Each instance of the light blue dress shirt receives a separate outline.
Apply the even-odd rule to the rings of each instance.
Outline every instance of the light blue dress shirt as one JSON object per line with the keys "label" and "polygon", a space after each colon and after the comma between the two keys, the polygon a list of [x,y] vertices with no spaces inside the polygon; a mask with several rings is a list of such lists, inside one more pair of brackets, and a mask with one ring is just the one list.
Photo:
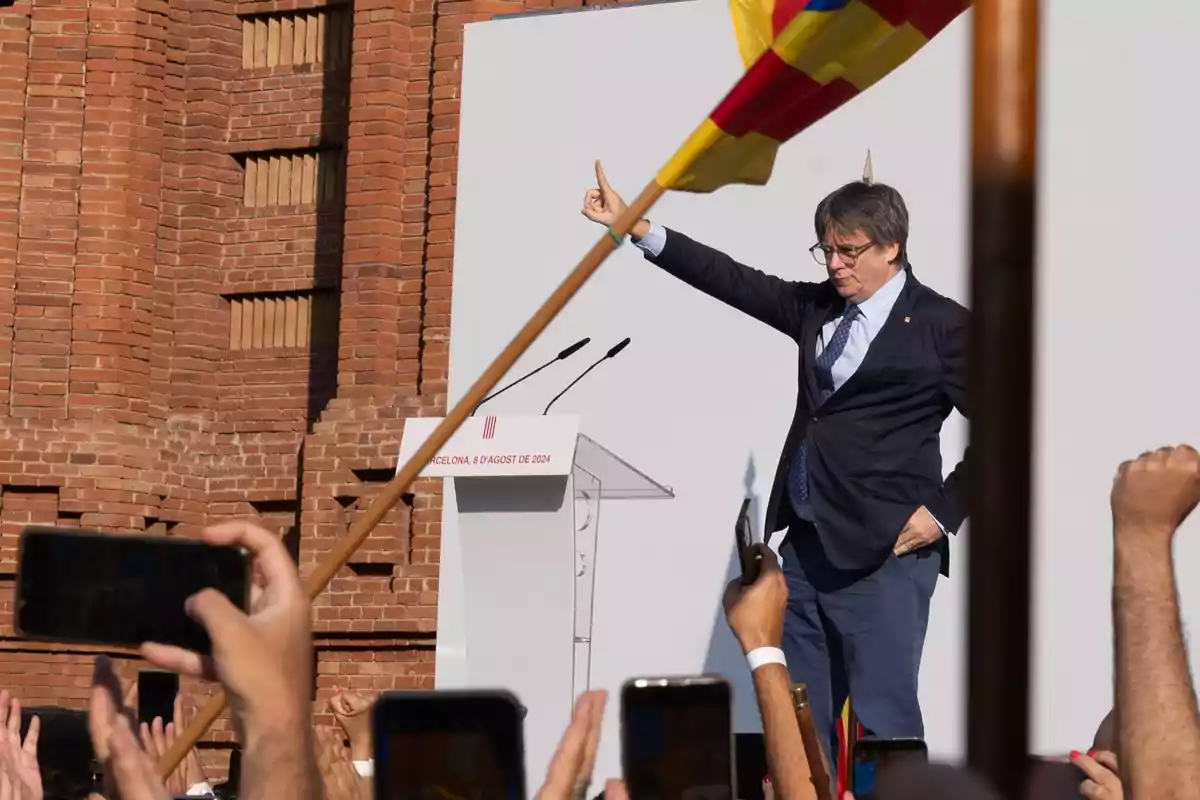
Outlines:
{"label": "light blue dress shirt", "polygon": [[[852,323],[846,346],[831,369],[835,393],[856,372],[865,358],[870,346],[885,324],[907,281],[907,270],[901,270],[870,297],[857,305],[861,313]],[[666,228],[650,221],[650,231],[639,241],[633,241],[636,247],[653,257],[659,256],[665,246],[667,237]],[[844,314],[840,314],[822,327],[816,343],[816,357],[823,351],[825,344],[833,335]],[[811,507],[796,510],[801,517],[813,522]],[[938,522],[944,535],[946,529]]]}

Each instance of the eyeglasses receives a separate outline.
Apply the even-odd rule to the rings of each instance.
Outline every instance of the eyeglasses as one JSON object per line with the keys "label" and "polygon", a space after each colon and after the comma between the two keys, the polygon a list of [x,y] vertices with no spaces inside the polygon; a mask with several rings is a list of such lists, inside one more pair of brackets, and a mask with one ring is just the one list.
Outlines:
{"label": "eyeglasses", "polygon": [[835,247],[819,243],[812,246],[809,251],[817,262],[823,266],[828,266],[835,252],[841,261],[848,266],[853,265],[861,255],[869,249],[875,246],[874,241],[858,246],[843,245]]}

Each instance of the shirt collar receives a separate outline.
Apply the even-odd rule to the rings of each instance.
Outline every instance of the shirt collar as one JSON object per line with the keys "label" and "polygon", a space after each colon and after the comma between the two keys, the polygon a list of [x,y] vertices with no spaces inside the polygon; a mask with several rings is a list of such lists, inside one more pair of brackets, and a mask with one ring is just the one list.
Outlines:
{"label": "shirt collar", "polygon": [[856,304],[862,316],[868,319],[885,319],[891,312],[906,282],[907,270],[902,269],[868,299],[860,303]]}

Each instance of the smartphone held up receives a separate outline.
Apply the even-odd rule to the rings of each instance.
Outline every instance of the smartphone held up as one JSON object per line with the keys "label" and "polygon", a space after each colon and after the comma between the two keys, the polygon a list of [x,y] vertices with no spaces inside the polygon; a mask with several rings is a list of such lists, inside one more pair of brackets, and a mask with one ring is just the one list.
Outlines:
{"label": "smartphone held up", "polygon": [[374,705],[372,736],[375,750],[374,797],[392,800],[424,800],[428,798],[494,798],[498,800],[515,800],[527,796],[524,763],[524,709],[514,695],[505,691],[445,691],[384,693]]}
{"label": "smartphone held up", "polygon": [[743,501],[735,525],[735,539],[741,572],[741,582],[743,586],[748,586],[756,581],[761,569],[761,556],[752,549],[758,538],[755,534],[753,520],[751,514],[752,498],[746,497]]}
{"label": "smartphone held up", "polygon": [[139,670],[137,678],[137,702],[138,722],[150,725],[158,717],[164,726],[176,721],[174,717],[174,708],[176,697],[179,692],[179,677],[177,673],[154,670]]}
{"label": "smartphone held up", "polygon": [[875,799],[879,777],[889,768],[901,763],[928,763],[928,752],[926,744],[921,738],[899,738],[863,737],[854,744],[851,760],[850,782],[856,800],[871,800]]}
{"label": "smartphone held up", "polygon": [[28,527],[20,536],[17,574],[15,628],[22,637],[38,640],[136,647],[148,641],[179,646],[204,654],[212,650],[206,631],[186,614],[186,598],[208,587],[225,594],[238,608],[248,609],[252,578],[250,557],[242,548],[213,546],[196,540],[158,536],[110,535],[75,529]]}
{"label": "smartphone held up", "polygon": [[625,683],[621,695],[622,764],[629,795],[637,800],[733,800],[736,783],[734,739],[732,727],[732,688],[724,678],[711,676],[672,678],[634,678]]}

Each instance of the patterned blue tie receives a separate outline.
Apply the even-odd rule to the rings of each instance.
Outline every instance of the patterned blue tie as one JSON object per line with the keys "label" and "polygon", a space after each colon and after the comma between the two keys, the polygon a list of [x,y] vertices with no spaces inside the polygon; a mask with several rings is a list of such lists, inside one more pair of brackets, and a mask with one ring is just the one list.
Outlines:
{"label": "patterned blue tie", "polygon": [[[829,341],[815,361],[814,374],[820,394],[820,403],[824,403],[834,392],[834,384],[832,374],[832,367],[845,349],[853,323],[862,313],[857,305],[850,304]],[[796,456],[792,460],[788,482],[789,496],[795,509],[809,505],[810,497],[807,464],[808,448],[806,438],[801,440]]]}

